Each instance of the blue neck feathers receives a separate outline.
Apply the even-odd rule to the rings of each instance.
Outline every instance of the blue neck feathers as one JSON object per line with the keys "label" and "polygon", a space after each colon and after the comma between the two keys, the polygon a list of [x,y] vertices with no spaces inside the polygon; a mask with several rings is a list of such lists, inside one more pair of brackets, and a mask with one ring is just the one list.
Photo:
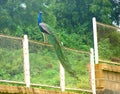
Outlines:
{"label": "blue neck feathers", "polygon": [[38,18],[38,25],[41,23],[42,19],[42,13],[39,13]]}

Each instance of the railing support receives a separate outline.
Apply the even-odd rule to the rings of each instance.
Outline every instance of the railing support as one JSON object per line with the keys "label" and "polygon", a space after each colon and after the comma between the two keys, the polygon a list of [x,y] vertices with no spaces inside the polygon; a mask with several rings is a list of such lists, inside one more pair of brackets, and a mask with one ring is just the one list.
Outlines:
{"label": "railing support", "polygon": [[61,91],[64,92],[65,90],[65,73],[64,68],[60,62],[60,83]]}
{"label": "railing support", "polygon": [[30,87],[30,71],[29,58],[29,50],[28,43],[28,39],[27,35],[24,35],[23,44],[23,49],[24,63],[24,78],[26,85],[26,87]]}
{"label": "railing support", "polygon": [[94,47],[95,59],[95,63],[98,64],[98,49],[97,36],[97,28],[96,24],[97,26],[96,22],[96,18],[94,16],[92,20],[93,22],[93,35],[94,43]]}
{"label": "railing support", "polygon": [[95,72],[94,59],[94,52],[92,47],[90,50],[90,67],[91,73],[90,71],[91,79],[91,85],[93,94],[96,94],[96,90],[95,77]]}

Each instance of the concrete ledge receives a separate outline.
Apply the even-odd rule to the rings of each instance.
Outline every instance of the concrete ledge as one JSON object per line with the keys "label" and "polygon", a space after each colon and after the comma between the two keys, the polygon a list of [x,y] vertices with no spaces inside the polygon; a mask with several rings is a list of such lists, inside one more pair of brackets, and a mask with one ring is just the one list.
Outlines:
{"label": "concrete ledge", "polygon": [[0,94],[76,94],[78,93],[67,92],[63,92],[52,90],[47,90],[36,88],[30,88],[15,86],[6,86],[0,85]]}

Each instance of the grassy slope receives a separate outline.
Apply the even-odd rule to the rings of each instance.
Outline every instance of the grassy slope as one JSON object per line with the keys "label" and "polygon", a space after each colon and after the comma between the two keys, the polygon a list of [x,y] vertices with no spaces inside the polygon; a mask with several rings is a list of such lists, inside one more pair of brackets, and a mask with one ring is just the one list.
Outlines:
{"label": "grassy slope", "polygon": [[[31,76],[31,82],[34,83],[45,84],[59,86],[59,61],[53,49],[49,47],[44,46],[36,45],[31,44],[30,47],[30,64],[31,70],[30,68]],[[1,70],[0,71],[0,79],[10,80],[23,81],[24,81],[23,66],[23,54],[21,49],[11,49],[11,50],[7,48],[1,48],[0,51],[0,58],[1,56],[0,63],[1,63],[0,66]],[[78,53],[71,51],[65,51],[65,55],[67,56],[71,63],[71,65],[73,68],[77,73],[77,74],[80,78],[80,80],[79,81],[72,77],[67,73],[66,74],[66,86],[69,87],[74,87],[88,88],[89,86],[89,78],[88,73],[86,67],[86,66],[89,62],[89,55],[85,54]]]}

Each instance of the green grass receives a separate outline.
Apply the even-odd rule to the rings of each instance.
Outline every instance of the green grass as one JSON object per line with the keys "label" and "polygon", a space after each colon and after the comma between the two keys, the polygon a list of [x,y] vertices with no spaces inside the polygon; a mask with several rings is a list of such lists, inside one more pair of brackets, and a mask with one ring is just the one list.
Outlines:
{"label": "green grass", "polygon": [[[30,45],[30,51],[29,49],[30,55],[29,53],[30,61],[30,69],[31,79],[31,83],[42,84],[57,86],[60,86],[59,73],[59,61],[53,49],[54,48],[52,48],[45,46]],[[1,67],[0,74],[0,79],[7,80],[24,81],[23,66],[23,51],[20,49],[14,49],[10,50],[7,48],[0,48],[0,58],[1,56],[0,63],[0,69]],[[87,69],[87,64],[89,64],[89,55],[85,54],[78,53],[73,51],[64,51],[65,55],[66,56],[67,56],[73,69],[74,69],[77,74],[77,75],[81,79],[77,80],[73,77],[72,77],[66,72],[65,76],[66,80],[66,87],[75,88],[83,88],[88,89],[90,88],[89,81],[89,75]],[[82,93],[80,94],[84,94],[86,93]]]}

